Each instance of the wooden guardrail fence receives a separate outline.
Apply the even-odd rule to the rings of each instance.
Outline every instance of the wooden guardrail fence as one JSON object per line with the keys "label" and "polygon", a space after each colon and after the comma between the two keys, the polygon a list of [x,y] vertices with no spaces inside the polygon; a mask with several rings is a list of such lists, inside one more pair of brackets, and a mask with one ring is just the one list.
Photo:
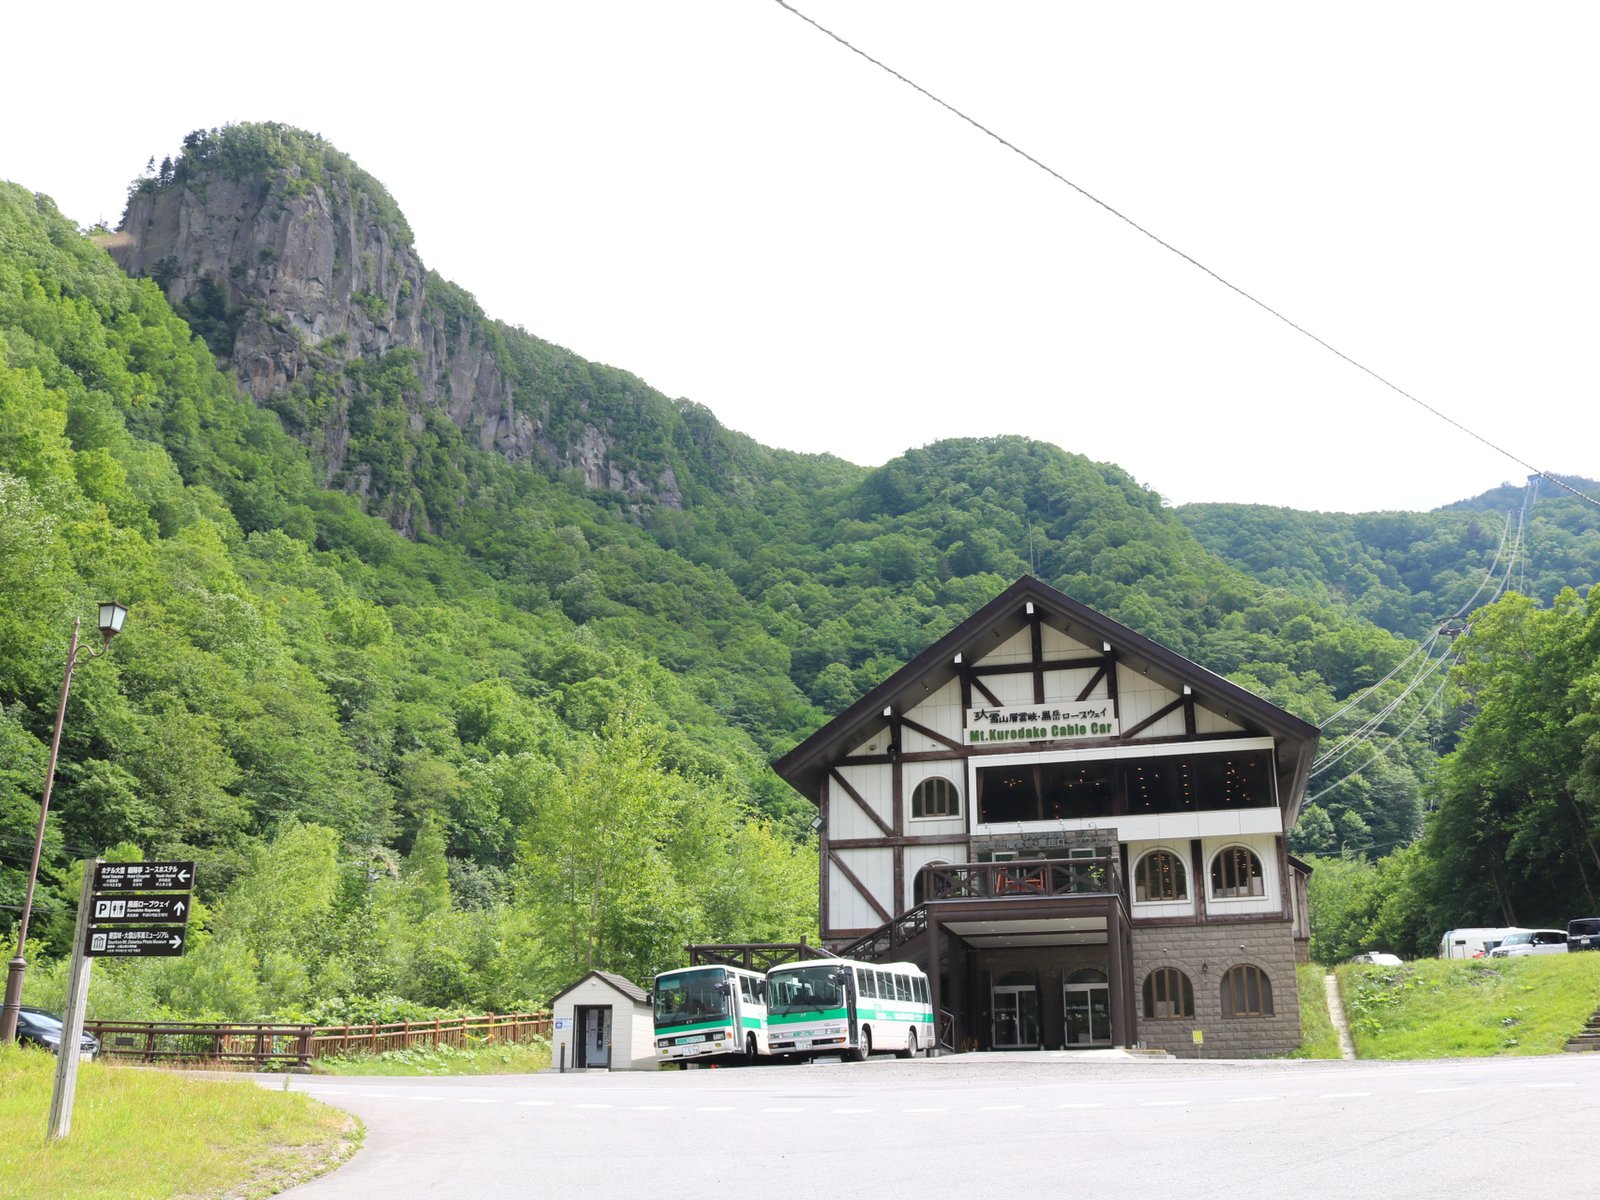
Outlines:
{"label": "wooden guardrail fence", "polygon": [[154,1063],[216,1062],[263,1069],[272,1063],[305,1070],[315,1058],[354,1053],[374,1054],[421,1045],[465,1046],[471,1042],[522,1043],[551,1033],[550,1013],[490,1014],[480,1016],[323,1027],[302,1024],[171,1022],[85,1022],[85,1030],[100,1039],[102,1056]]}

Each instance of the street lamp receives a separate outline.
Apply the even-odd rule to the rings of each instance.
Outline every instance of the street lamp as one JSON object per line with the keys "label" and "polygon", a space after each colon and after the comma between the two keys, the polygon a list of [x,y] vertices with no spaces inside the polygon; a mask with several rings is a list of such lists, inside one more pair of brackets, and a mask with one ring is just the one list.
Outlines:
{"label": "street lamp", "polygon": [[21,1001],[23,979],[26,968],[25,947],[67,701],[74,670],[80,660],[85,661],[104,655],[113,637],[121,631],[128,609],[120,603],[110,601],[99,604],[99,625],[103,644],[97,649],[79,646],[81,618],[76,618],[66,663],[50,751],[39,818],[19,926],[16,956],[9,962],[3,1006],[0,1010],[0,1045],[14,1041]]}

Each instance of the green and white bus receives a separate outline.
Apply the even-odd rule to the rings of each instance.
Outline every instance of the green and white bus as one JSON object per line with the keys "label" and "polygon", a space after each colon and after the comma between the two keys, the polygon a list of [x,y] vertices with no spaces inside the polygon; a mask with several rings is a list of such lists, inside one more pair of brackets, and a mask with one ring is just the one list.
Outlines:
{"label": "green and white bus", "polygon": [[840,1054],[859,1062],[875,1052],[892,1051],[905,1059],[934,1046],[934,1025],[927,980],[921,969],[910,963],[873,964],[843,959],[806,960],[773,967],[766,975],[767,1048],[774,1055]]}
{"label": "green and white bus", "polygon": [[748,1062],[768,1053],[764,976],[756,972],[732,966],[706,965],[665,972],[656,977],[652,993],[657,1061],[683,1063],[698,1059],[738,1057]]}

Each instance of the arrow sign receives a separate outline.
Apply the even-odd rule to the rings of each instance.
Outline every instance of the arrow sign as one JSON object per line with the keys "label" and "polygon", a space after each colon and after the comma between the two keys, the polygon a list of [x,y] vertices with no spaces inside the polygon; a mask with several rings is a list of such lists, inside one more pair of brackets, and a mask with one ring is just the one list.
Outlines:
{"label": "arrow sign", "polygon": [[189,893],[166,896],[123,896],[115,894],[108,896],[94,895],[90,924],[129,924],[186,923],[191,905]]}
{"label": "arrow sign", "polygon": [[84,952],[90,957],[169,957],[182,955],[186,940],[186,931],[182,929],[96,929],[90,928]]}
{"label": "arrow sign", "polygon": [[96,866],[95,889],[103,892],[163,890],[167,891],[190,890],[194,877],[194,862],[168,862],[118,863],[101,863]]}

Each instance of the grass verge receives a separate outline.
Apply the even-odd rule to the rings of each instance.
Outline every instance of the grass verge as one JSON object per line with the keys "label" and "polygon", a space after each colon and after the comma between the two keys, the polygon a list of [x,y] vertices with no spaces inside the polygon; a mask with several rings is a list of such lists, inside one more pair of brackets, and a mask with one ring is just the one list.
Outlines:
{"label": "grass verge", "polygon": [[364,1132],[356,1118],[299,1094],[265,1089],[255,1083],[221,1078],[198,1078],[166,1071],[105,1063],[81,1064],[71,1131],[61,1142],[45,1141],[56,1059],[40,1051],[0,1045],[0,1189],[8,1200],[242,1200],[267,1196],[336,1167],[354,1153]]}
{"label": "grass verge", "polygon": [[503,1043],[470,1045],[465,1048],[421,1046],[374,1055],[365,1054],[317,1059],[312,1069],[319,1074],[371,1076],[420,1076],[518,1074],[533,1073],[547,1069],[552,1060],[548,1041],[537,1040],[526,1044]]}
{"label": "grass verge", "polygon": [[1582,953],[1509,959],[1424,960],[1399,966],[1345,965],[1335,969],[1359,1058],[1396,1059],[1560,1053],[1566,1042],[1600,1006],[1600,954]]}
{"label": "grass verge", "polygon": [[1296,967],[1300,1003],[1301,1045],[1288,1057],[1298,1059],[1337,1059],[1341,1057],[1338,1037],[1328,1010],[1325,985],[1326,968],[1313,964],[1305,964]]}

